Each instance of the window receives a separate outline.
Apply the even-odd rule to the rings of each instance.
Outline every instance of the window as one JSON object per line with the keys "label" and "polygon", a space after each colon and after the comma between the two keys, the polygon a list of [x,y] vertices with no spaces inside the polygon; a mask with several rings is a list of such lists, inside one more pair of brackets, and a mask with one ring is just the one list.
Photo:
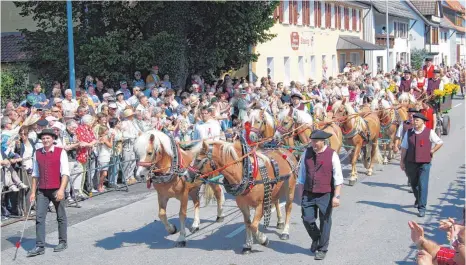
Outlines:
{"label": "window", "polygon": [[339,69],[340,73],[342,73],[346,65],[347,60],[346,59],[346,55],[345,53],[341,53],[339,57]]}
{"label": "window", "polygon": [[351,60],[349,61],[351,61],[353,65],[360,65],[360,54],[356,52],[351,52],[350,56]]}
{"label": "window", "polygon": [[315,4],[312,0],[310,3],[309,1],[309,23],[311,27],[315,26],[315,14],[314,10],[315,8]]}
{"label": "window", "polygon": [[283,1],[283,8],[284,6],[283,15],[283,23],[285,24],[289,24],[290,17],[289,15],[290,11],[288,10],[290,10],[290,6],[289,1]]}
{"label": "window", "polygon": [[383,56],[377,56],[376,60],[377,62],[377,70],[379,71],[383,71]]}
{"label": "window", "polygon": [[328,65],[328,63],[326,59],[326,55],[322,55],[322,78],[325,79],[327,78],[329,70]]}
{"label": "window", "polygon": [[332,73],[331,71],[332,76],[336,76],[337,74],[337,66],[336,55],[332,55],[332,66],[331,64]]}
{"label": "window", "polygon": [[446,43],[448,39],[448,32],[443,32],[442,36],[443,35],[442,37],[444,38],[442,38],[444,43]]}
{"label": "window", "polygon": [[395,36],[397,38],[407,38],[408,36],[408,24],[399,22],[394,22],[394,26]]}
{"label": "window", "polygon": [[310,59],[311,57],[310,62],[310,76],[311,78],[315,78],[316,69],[315,56],[311,56]]}
{"label": "window", "polygon": [[297,19],[297,23],[298,25],[302,25],[303,23],[303,3],[302,1],[298,1],[297,4],[297,12],[298,14]]}
{"label": "window", "polygon": [[340,6],[340,17],[341,15],[340,20],[340,29],[344,29],[345,22],[344,7],[342,6]]}
{"label": "window", "polygon": [[268,76],[270,76],[273,81],[274,79],[274,58],[272,57],[267,57],[267,70]]}
{"label": "window", "polygon": [[353,29],[353,25],[352,20],[353,10],[352,8],[348,8],[348,17],[349,29],[347,30],[352,31]]}
{"label": "window", "polygon": [[299,56],[298,59],[299,75],[299,80],[300,82],[304,82],[304,61],[303,56]]}
{"label": "window", "polygon": [[431,28],[431,44],[438,45],[439,43],[439,28]]}
{"label": "window", "polygon": [[284,79],[285,84],[289,84],[291,80],[290,79],[290,58],[288,57],[284,57],[284,63],[285,77],[285,81]]}

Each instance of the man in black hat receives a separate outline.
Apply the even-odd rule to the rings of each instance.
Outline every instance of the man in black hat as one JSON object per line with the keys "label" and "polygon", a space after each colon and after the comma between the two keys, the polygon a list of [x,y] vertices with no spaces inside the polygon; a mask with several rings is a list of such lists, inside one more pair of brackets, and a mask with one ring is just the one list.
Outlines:
{"label": "man in black hat", "polygon": [[44,129],[37,137],[42,140],[43,147],[35,151],[33,162],[32,185],[30,199],[31,203],[36,201],[36,247],[32,250],[28,252],[28,257],[32,257],[45,254],[45,221],[49,203],[52,202],[56,210],[58,225],[59,243],[54,249],[55,253],[67,249],[67,219],[65,209],[65,190],[68,182],[69,172],[68,158],[66,153],[63,149],[53,145],[54,140],[58,137],[52,129]]}
{"label": "man in black hat", "polygon": [[307,112],[309,111],[305,105],[301,102],[303,99],[302,95],[298,93],[294,93],[291,95],[291,99],[292,107],[299,110]]}
{"label": "man in black hat", "polygon": [[[304,225],[309,235],[312,239],[311,252],[315,252],[315,260],[324,260],[328,249],[332,221],[331,217],[333,208],[340,206],[340,192],[343,179],[340,160],[337,153],[326,144],[326,140],[333,135],[320,130],[315,130],[311,135],[311,147],[307,149],[301,158],[298,174],[298,183],[304,184],[304,190],[302,196],[302,217]],[[317,226],[316,221],[318,217],[320,220],[320,227]]]}
{"label": "man in black hat", "polygon": [[408,175],[415,198],[415,207],[419,210],[418,217],[424,217],[427,203],[429,176],[433,154],[440,149],[444,142],[436,135],[434,131],[426,127],[424,122],[428,120],[422,113],[415,113],[413,116],[414,124],[413,128],[408,130],[405,134],[401,146],[402,150],[400,163],[400,167]]}

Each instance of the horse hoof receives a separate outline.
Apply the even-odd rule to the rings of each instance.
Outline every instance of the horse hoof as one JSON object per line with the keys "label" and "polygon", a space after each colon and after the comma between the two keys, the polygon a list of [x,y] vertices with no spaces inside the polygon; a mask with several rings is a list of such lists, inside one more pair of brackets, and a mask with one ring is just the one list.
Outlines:
{"label": "horse hoof", "polygon": [[199,231],[200,230],[199,227],[192,227],[190,231],[191,231],[192,235],[193,234]]}
{"label": "horse hoof", "polygon": [[277,223],[277,229],[284,229],[285,224],[283,223]]}
{"label": "horse hoof", "polygon": [[349,180],[349,186],[354,186],[354,185],[356,182],[356,180]]}
{"label": "horse hoof", "polygon": [[367,172],[367,174],[366,172],[367,176],[372,176],[372,172]]}
{"label": "horse hoof", "polygon": [[385,162],[384,160],[383,165],[388,165],[388,162]]}
{"label": "horse hoof", "polygon": [[219,215],[216,220],[217,223],[220,223],[224,221],[224,217],[222,216],[220,217]]}
{"label": "horse hoof", "polygon": [[289,240],[289,236],[290,238],[289,234],[281,234],[280,237],[281,240]]}
{"label": "horse hoof", "polygon": [[260,244],[263,246],[268,246],[269,242],[269,240],[267,237],[266,240],[262,243]]}
{"label": "horse hoof", "polygon": [[249,248],[243,248],[242,250],[242,254],[245,255],[251,254],[251,250],[253,249]]}
{"label": "horse hoof", "polygon": [[178,231],[176,226],[174,224],[173,226],[174,230],[171,232],[168,233],[171,235],[176,234]]}
{"label": "horse hoof", "polygon": [[183,247],[186,247],[186,241],[178,241],[180,242],[176,242],[175,247],[181,247],[179,248]]}

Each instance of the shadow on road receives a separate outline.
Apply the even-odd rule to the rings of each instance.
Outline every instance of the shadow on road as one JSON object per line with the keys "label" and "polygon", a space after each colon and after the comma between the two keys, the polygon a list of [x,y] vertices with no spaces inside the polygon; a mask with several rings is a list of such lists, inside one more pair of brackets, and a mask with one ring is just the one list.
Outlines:
{"label": "shadow on road", "polygon": [[407,185],[403,185],[391,183],[372,182],[365,181],[366,182],[362,182],[362,184],[372,187],[373,187],[392,188],[407,192],[409,191],[409,189]]}

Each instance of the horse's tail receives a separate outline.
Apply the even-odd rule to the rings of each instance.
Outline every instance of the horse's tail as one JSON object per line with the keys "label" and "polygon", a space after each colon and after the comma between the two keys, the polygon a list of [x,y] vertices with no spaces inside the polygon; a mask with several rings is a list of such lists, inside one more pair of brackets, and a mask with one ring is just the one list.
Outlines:
{"label": "horse's tail", "polygon": [[376,148],[375,151],[375,157],[373,159],[375,160],[372,162],[379,164],[383,164],[384,159],[383,158],[382,153],[381,153],[379,148],[379,144],[377,144],[375,148]]}
{"label": "horse's tail", "polygon": [[205,206],[208,206],[215,196],[214,190],[213,189],[210,184],[205,184],[204,195],[205,202]]}

